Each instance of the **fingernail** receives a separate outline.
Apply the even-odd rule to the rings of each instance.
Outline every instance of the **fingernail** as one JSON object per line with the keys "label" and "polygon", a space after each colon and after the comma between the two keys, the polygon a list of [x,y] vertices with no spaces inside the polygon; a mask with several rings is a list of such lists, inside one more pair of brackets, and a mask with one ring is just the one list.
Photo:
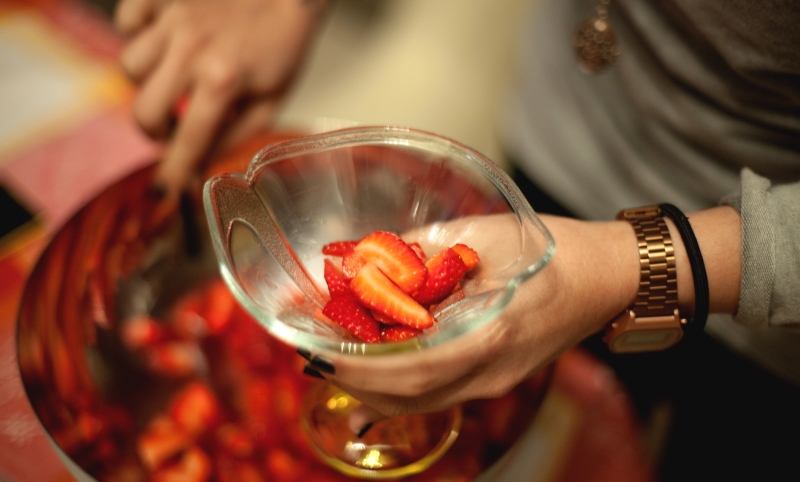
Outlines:
{"label": "fingernail", "polygon": [[356,434],[358,438],[361,438],[372,428],[373,424],[371,421],[370,423],[368,423],[359,430],[360,431]]}
{"label": "fingernail", "polygon": [[310,361],[312,367],[318,370],[318,371],[332,375],[335,374],[335,368],[330,360],[320,356],[314,356]]}
{"label": "fingernail", "polygon": [[161,201],[166,198],[167,194],[167,187],[160,183],[156,183],[149,186],[145,194],[148,197],[156,201]]}
{"label": "fingernail", "polygon": [[180,197],[179,208],[182,216],[184,240],[186,252],[190,257],[194,258],[199,255],[201,250],[200,239],[200,231],[195,216],[194,202],[188,193],[184,192]]}
{"label": "fingernail", "polygon": [[306,349],[302,348],[297,348],[297,353],[301,356],[308,361],[311,361],[312,355],[310,351]]}
{"label": "fingernail", "polygon": [[322,379],[324,379],[324,376],[318,371],[310,366],[311,365],[306,364],[303,370],[303,374],[312,377]]}
{"label": "fingernail", "polygon": [[178,126],[178,118],[172,115],[168,121],[167,130],[167,136],[170,137],[174,134]]}

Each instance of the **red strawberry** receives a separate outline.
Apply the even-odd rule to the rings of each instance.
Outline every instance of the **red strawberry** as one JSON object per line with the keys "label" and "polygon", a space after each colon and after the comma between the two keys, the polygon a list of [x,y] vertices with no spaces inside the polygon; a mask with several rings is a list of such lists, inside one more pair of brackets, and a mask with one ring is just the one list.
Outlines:
{"label": "red strawberry", "polygon": [[152,482],[204,482],[210,479],[212,468],[211,462],[207,454],[197,447],[191,447],[180,455],[179,459],[173,463],[161,468],[152,474]]}
{"label": "red strawberry", "polygon": [[250,456],[254,450],[254,443],[246,430],[239,426],[231,423],[228,423],[219,427],[215,434],[215,439],[219,448],[228,453],[242,458]]}
{"label": "red strawberry", "polygon": [[[366,307],[389,317],[399,323],[418,329],[424,329],[433,325],[435,321],[433,315],[410,296],[404,292],[396,285],[373,263],[367,263],[351,281],[350,288],[355,297]],[[412,256],[416,256],[412,250]]]}
{"label": "red strawberry", "polygon": [[207,385],[201,382],[192,382],[185,387],[171,400],[168,411],[173,420],[185,431],[192,435],[197,435],[211,428],[220,415],[221,408],[215,395]]}
{"label": "red strawberry", "polygon": [[452,246],[452,249],[456,251],[461,257],[463,261],[466,266],[468,271],[474,268],[478,263],[480,259],[476,251],[464,244],[459,243]]}
{"label": "red strawberry", "polygon": [[372,310],[371,313],[374,319],[383,325],[397,325],[398,322],[379,312]]}
{"label": "red strawberry", "polygon": [[366,237],[356,245],[355,252],[361,255],[366,260],[373,263],[405,293],[414,293],[424,284],[426,273],[425,265],[414,250],[408,244],[395,234],[383,231],[376,231]]}
{"label": "red strawberry", "polygon": [[413,249],[420,259],[424,262],[426,261],[427,257],[422,248],[420,244],[416,242],[409,243],[409,245],[412,249]]}
{"label": "red strawberry", "polygon": [[435,255],[426,262],[426,267],[428,271],[428,275],[425,283],[419,291],[414,297],[421,305],[426,306],[440,302],[449,296],[454,290],[467,271],[467,267],[458,253],[453,248],[446,248]]}
{"label": "red strawberry", "polygon": [[349,279],[353,278],[364,265],[366,261],[360,254],[353,250],[352,252],[345,254],[342,259],[342,270],[346,278]]}
{"label": "red strawberry", "polygon": [[121,337],[126,346],[131,349],[138,349],[143,347],[154,346],[160,342],[165,336],[165,331],[162,326],[162,322],[148,315],[143,315],[135,318],[125,320],[121,329]]}
{"label": "red strawberry", "polygon": [[393,325],[389,326],[382,326],[381,331],[381,339],[385,342],[398,342],[413,338],[422,333],[423,331],[403,325]]}
{"label": "red strawberry", "polygon": [[237,305],[236,301],[232,294],[222,280],[211,285],[206,293],[206,309],[203,317],[207,320],[209,334],[217,334],[224,330],[232,318],[234,310]]}
{"label": "red strawberry", "polygon": [[185,341],[174,341],[150,347],[146,347],[143,356],[148,368],[155,374],[162,377],[178,378],[197,373],[202,370],[203,360],[203,354],[197,343]]}
{"label": "red strawberry", "polygon": [[324,278],[328,287],[329,293],[331,298],[335,298],[346,294],[350,294],[349,284],[349,280],[335,265],[330,259],[324,259]]}
{"label": "red strawberry", "polygon": [[137,439],[136,446],[139,458],[147,469],[152,470],[160,466],[167,460],[187,449],[192,443],[191,436],[182,430],[180,426],[170,418],[164,415],[158,415],[148,423],[143,432]]}
{"label": "red strawberry", "polygon": [[346,329],[352,334],[361,339],[368,342],[375,343],[380,341],[379,323],[374,320],[367,309],[360,305],[357,299],[351,295],[343,295],[332,299],[327,303],[323,310],[323,314]]}
{"label": "red strawberry", "polygon": [[346,241],[337,241],[324,245],[322,249],[322,253],[328,255],[341,257],[353,251],[356,245],[360,241],[352,240]]}

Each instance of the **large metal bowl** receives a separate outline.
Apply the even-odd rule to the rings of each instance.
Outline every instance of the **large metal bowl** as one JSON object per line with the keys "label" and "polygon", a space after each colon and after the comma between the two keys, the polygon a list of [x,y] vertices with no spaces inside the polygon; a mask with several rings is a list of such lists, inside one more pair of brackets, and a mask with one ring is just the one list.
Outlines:
{"label": "large metal bowl", "polygon": [[[151,165],[120,180],[84,206],[54,236],[29,276],[20,305],[17,335],[19,367],[25,391],[38,418],[56,450],[77,480],[338,480],[347,479],[320,462],[308,448],[299,423],[299,397],[310,380],[302,375],[302,359],[290,348],[266,333],[239,306],[227,307],[234,324],[223,329],[211,328],[208,320],[180,317],[174,308],[210,285],[222,285],[202,209],[200,186],[177,202],[161,199],[149,188],[155,167]],[[496,462],[528,426],[544,395],[541,377],[526,382],[502,399],[467,403],[463,434],[441,462],[412,480],[436,480],[445,476],[473,478]],[[244,171],[252,156],[265,146],[288,136],[264,133],[214,161],[203,178],[221,172]],[[197,386],[208,388],[216,406],[213,418],[200,405],[178,413],[200,423],[187,442],[185,425],[175,424],[175,400]],[[171,344],[165,358],[149,348]],[[155,325],[135,325],[143,320],[158,321]]]}

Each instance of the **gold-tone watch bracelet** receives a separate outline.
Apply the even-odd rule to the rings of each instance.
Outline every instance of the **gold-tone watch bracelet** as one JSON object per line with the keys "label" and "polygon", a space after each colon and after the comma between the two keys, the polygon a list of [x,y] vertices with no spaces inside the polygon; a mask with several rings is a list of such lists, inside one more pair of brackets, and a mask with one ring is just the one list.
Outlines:
{"label": "gold-tone watch bracelet", "polygon": [[658,206],[652,206],[643,208],[625,210],[619,213],[618,218],[628,221],[634,229],[637,239],[640,258],[640,283],[635,302],[630,308],[637,317],[672,315],[678,306],[676,263],[673,245],[667,225]]}

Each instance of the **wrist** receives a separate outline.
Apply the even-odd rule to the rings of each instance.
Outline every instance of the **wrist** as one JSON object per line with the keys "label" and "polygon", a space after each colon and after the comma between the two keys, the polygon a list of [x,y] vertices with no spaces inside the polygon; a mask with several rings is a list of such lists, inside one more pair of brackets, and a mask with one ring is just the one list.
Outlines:
{"label": "wrist", "polygon": [[[735,313],[738,307],[740,289],[742,246],[741,220],[738,212],[730,206],[721,206],[687,214],[688,218],[703,256],[708,283],[709,313]],[[694,305],[694,290],[678,295],[686,299],[679,301]],[[689,276],[689,286],[693,286],[691,282],[691,266],[683,266],[684,275]]]}
{"label": "wrist", "polygon": [[[562,286],[563,306],[579,312],[573,314],[574,318],[583,320],[582,330],[585,337],[603,329],[613,318],[632,304],[635,300],[638,292],[640,267],[634,231],[626,221],[590,222],[552,216],[542,215],[543,220],[555,239],[556,253],[551,263],[552,269],[558,273],[555,282]],[[564,318],[573,319],[572,315]]]}

